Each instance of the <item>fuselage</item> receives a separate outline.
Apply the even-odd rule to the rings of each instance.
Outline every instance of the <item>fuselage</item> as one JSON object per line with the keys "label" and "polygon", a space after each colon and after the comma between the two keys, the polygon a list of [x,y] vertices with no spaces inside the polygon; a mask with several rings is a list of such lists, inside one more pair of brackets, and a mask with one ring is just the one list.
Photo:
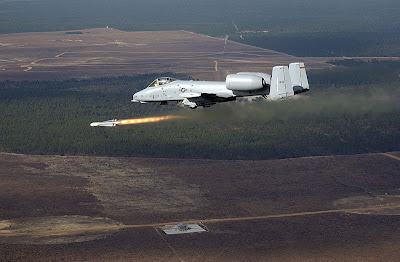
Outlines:
{"label": "fuselage", "polygon": [[170,83],[168,83],[154,87],[149,86],[145,89],[138,92],[133,95],[133,100],[144,102],[172,101],[182,101],[185,97],[185,95],[193,93],[207,93],[224,92],[228,96],[233,96],[232,90],[226,90],[225,82],[201,81],[197,81],[177,80]]}
{"label": "fuselage", "polygon": [[219,97],[226,98],[240,97],[244,96],[263,95],[268,94],[269,88],[265,88],[257,91],[233,91],[226,88],[226,82],[218,81],[210,81],[176,80],[169,83],[155,86],[150,86],[134,94],[132,101],[143,102],[178,101],[182,101],[186,98],[200,96],[203,94],[213,94]]}
{"label": "fuselage", "polygon": [[199,106],[208,107],[214,104],[222,102],[234,101],[237,97],[254,96],[261,96],[275,100],[290,97],[296,94],[308,91],[309,86],[304,64],[299,62],[289,64],[289,66],[273,66],[271,75],[259,72],[240,72],[233,74],[228,74],[225,81],[206,81],[180,80],[169,77],[161,77],[156,79],[145,89],[134,94],[131,101],[144,103],[151,102],[161,102],[162,105],[170,101],[181,101],[183,105],[195,108]]}

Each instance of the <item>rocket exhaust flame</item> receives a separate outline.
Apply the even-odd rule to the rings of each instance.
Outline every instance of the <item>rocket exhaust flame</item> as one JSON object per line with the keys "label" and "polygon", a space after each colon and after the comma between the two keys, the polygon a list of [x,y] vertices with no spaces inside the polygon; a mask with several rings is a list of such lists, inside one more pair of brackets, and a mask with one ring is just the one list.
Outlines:
{"label": "rocket exhaust flame", "polygon": [[142,118],[134,119],[125,119],[116,121],[116,125],[125,125],[134,124],[149,123],[163,121],[167,120],[183,118],[182,116],[170,115],[169,116],[155,117]]}
{"label": "rocket exhaust flame", "polygon": [[179,119],[184,118],[183,116],[171,115],[167,115],[169,116],[151,117],[144,118],[128,119],[123,119],[119,120],[115,119],[101,122],[94,122],[89,125],[92,126],[98,126],[111,127],[119,125],[126,125],[135,124],[150,123],[157,122],[174,119]]}

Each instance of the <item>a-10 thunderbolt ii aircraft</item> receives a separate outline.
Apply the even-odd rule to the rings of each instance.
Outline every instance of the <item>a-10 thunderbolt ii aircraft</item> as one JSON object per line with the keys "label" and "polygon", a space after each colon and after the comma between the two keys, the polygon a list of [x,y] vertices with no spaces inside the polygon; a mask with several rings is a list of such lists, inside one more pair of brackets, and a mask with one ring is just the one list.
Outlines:
{"label": "a-10 thunderbolt ii aircraft", "polygon": [[171,101],[175,101],[180,102],[193,109],[199,106],[208,107],[214,104],[221,102],[233,101],[240,97],[253,96],[260,96],[274,100],[292,96],[309,90],[309,86],[304,63],[292,63],[287,66],[275,66],[272,70],[272,76],[266,73],[252,72],[242,72],[227,75],[226,81],[204,81],[180,80],[169,77],[160,77],[153,81],[148,87],[143,90],[138,92],[133,95],[132,102],[139,102],[143,103],[154,102],[160,102],[164,105]]}

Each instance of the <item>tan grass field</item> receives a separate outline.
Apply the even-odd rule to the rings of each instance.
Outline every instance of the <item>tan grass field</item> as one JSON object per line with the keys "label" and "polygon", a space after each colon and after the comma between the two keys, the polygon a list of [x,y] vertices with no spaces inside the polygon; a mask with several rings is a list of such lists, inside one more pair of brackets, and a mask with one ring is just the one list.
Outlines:
{"label": "tan grass field", "polygon": [[220,38],[205,36],[186,31],[162,31],[126,32],[109,28],[74,31],[25,33],[6,34],[0,35],[0,80],[56,80],[74,78],[80,79],[89,78],[169,72],[185,74],[196,79],[209,80],[224,80],[227,74],[242,71],[270,72],[274,65],[284,65],[298,61],[306,63],[307,68],[323,68],[331,66],[319,59],[307,58],[299,58],[278,52],[246,45]]}

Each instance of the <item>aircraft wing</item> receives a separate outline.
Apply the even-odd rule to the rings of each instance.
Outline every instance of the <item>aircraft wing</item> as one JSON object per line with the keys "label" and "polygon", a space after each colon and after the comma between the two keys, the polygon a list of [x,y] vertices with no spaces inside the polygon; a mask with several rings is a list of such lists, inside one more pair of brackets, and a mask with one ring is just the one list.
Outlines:
{"label": "aircraft wing", "polygon": [[232,101],[236,100],[236,97],[228,96],[224,93],[218,94],[220,93],[200,93],[202,94],[196,93],[188,93],[183,102],[184,104],[189,106],[192,108],[194,108],[198,106],[208,107],[219,102]]}
{"label": "aircraft wing", "polygon": [[178,95],[184,98],[191,98],[200,97],[203,95],[200,93],[185,93]]}
{"label": "aircraft wing", "polygon": [[186,98],[203,98],[207,99],[226,98],[232,97],[232,94],[228,92],[207,93],[201,93],[189,92],[191,93],[186,93],[180,94],[181,97]]}

